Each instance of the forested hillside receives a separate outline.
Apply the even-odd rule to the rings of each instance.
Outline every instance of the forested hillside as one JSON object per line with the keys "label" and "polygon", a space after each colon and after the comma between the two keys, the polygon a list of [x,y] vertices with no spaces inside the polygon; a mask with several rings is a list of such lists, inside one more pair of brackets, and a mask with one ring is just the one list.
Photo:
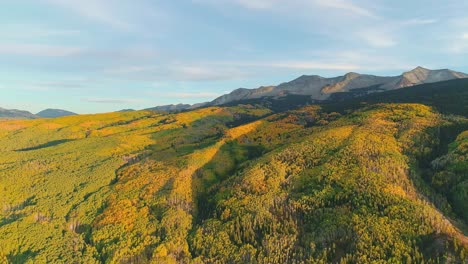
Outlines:
{"label": "forested hillside", "polygon": [[4,121],[0,123],[0,262],[13,263],[446,263],[465,263],[468,255],[467,223],[468,173],[468,118],[463,111],[439,108],[433,100],[424,104],[384,102],[351,103],[338,108],[332,105],[310,105],[285,111],[263,104],[246,104],[206,108],[175,114],[142,111],[73,116],[51,119]]}

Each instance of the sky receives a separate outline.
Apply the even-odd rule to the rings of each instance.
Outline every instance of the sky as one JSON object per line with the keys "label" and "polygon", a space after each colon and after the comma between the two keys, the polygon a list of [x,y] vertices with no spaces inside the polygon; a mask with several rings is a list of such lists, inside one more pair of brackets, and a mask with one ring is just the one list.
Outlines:
{"label": "sky", "polygon": [[264,85],[274,85],[294,79],[299,76],[317,74],[328,77],[354,72],[384,75],[397,75],[418,66],[434,69],[447,68],[468,73],[468,1],[460,0],[256,0],[0,0],[0,108],[29,110],[34,113],[46,108],[59,108],[81,113],[109,112],[124,109],[140,109],[167,104],[204,102],[240,87],[255,88]]}

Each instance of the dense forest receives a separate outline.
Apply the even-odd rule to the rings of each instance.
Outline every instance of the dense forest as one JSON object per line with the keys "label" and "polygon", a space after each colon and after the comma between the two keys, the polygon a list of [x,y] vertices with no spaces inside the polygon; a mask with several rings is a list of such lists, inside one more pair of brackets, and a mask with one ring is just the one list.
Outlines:
{"label": "dense forest", "polygon": [[[6,120],[0,122],[0,263],[466,263],[468,258],[468,133],[467,92],[459,92],[460,85],[468,92],[468,87],[458,82],[443,83],[444,96],[422,96],[421,87],[408,88],[401,91],[361,98],[344,99],[340,104],[315,104],[304,101],[281,108],[281,102],[245,102],[235,105],[212,107],[177,113],[138,111],[31,120]],[[458,103],[444,105],[449,95]]]}

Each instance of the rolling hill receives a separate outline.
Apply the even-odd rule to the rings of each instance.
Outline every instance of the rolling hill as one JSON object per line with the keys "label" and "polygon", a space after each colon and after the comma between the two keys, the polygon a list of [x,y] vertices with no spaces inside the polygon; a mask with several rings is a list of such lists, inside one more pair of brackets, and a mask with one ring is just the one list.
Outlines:
{"label": "rolling hill", "polygon": [[77,115],[77,114],[66,110],[58,109],[46,109],[37,113],[36,116],[44,118],[53,118],[66,116]]}
{"label": "rolling hill", "polygon": [[5,119],[33,119],[37,117],[33,114],[27,111],[12,109],[11,110],[9,109],[0,108],[0,118]]}
{"label": "rolling hill", "polygon": [[438,263],[463,263],[467,261],[468,247],[466,206],[468,174],[467,134],[468,130],[468,80],[450,80],[367,95],[344,93],[335,95],[334,102],[317,103],[309,96],[291,94],[277,98],[256,98],[177,113],[145,111],[122,112],[32,120],[9,120],[0,122],[0,246],[0,261],[15,263]]}

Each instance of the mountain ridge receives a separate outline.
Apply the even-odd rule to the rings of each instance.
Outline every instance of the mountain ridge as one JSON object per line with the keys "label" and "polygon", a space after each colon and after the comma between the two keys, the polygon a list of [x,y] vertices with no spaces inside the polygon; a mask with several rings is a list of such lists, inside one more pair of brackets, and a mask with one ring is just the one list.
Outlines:
{"label": "mountain ridge", "polygon": [[18,118],[23,119],[32,119],[36,118],[36,116],[30,112],[24,110],[12,109],[5,109],[0,107],[0,118],[14,119]]}
{"label": "mountain ridge", "polygon": [[341,76],[327,78],[317,75],[303,75],[291,81],[282,83],[278,85],[262,86],[253,89],[243,88],[238,88],[227,94],[222,95],[209,102],[201,103],[192,105],[186,104],[180,104],[175,107],[170,105],[166,106],[158,106],[151,109],[170,111],[177,111],[193,109],[200,107],[213,106],[218,106],[244,100],[264,98],[268,97],[273,98],[281,98],[290,95],[310,96],[313,100],[322,101],[333,100],[332,94],[339,93],[350,92],[357,89],[372,87],[368,92],[363,94],[393,90],[414,86],[419,84],[432,83],[456,79],[468,78],[468,74],[447,69],[442,69],[432,70],[419,66],[411,70],[404,72],[400,75],[394,76],[379,76],[367,74],[362,74],[354,72],[349,72]]}
{"label": "mountain ridge", "polygon": [[[375,85],[384,90],[391,90],[398,89],[425,83],[430,83],[460,78],[468,78],[468,74],[454,71],[448,69],[434,70],[430,70],[419,66],[414,69],[397,76],[380,76],[350,72],[342,76],[327,78],[316,75],[304,75],[289,82],[283,83],[277,86],[267,86],[271,88],[266,93],[263,87],[252,89],[244,89],[243,99],[251,99],[262,95],[266,97],[281,97],[286,94],[309,95],[316,100],[327,100],[330,94],[338,92],[347,92],[353,89],[368,87]],[[223,100],[224,103],[237,100],[237,96]],[[211,102],[218,106],[218,98]]]}
{"label": "mountain ridge", "polygon": [[68,116],[77,115],[76,113],[65,110],[48,108],[41,111],[36,114],[34,114],[28,111],[25,110],[11,109],[0,108],[0,118],[7,119],[29,119],[48,118],[52,118]]}

